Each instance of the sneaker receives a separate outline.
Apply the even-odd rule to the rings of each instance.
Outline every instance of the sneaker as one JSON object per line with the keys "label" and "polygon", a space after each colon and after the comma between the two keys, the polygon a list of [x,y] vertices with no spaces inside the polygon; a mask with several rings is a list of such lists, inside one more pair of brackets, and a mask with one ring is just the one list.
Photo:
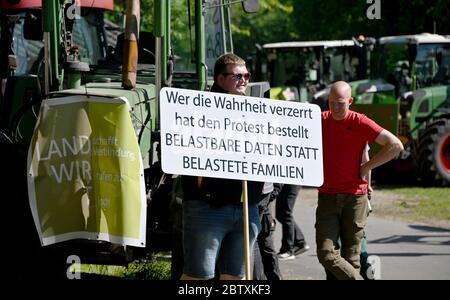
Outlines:
{"label": "sneaker", "polygon": [[294,255],[297,256],[309,250],[310,248],[310,246],[306,243],[301,246],[294,246],[293,251]]}
{"label": "sneaker", "polygon": [[283,253],[279,253],[278,255],[278,259],[281,260],[294,260],[296,258],[295,255],[290,252],[285,252]]}

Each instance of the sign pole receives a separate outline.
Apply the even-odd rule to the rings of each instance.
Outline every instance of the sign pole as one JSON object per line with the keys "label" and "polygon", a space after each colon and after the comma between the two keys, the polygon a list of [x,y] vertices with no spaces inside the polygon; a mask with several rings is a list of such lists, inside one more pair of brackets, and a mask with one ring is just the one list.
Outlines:
{"label": "sign pole", "polygon": [[250,256],[249,233],[249,224],[248,201],[248,196],[247,181],[243,179],[242,184],[242,191],[243,219],[244,242],[244,250],[245,276],[245,280],[251,280]]}

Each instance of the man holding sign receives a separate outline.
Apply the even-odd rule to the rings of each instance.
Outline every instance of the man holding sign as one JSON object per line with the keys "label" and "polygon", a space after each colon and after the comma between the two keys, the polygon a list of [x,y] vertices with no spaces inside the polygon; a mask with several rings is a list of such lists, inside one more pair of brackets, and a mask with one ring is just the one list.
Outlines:
{"label": "man holding sign", "polygon": [[[184,198],[183,203],[183,231],[184,265],[182,280],[203,279],[210,279],[215,277],[215,268],[217,260],[221,280],[239,280],[244,278],[244,255],[243,246],[244,242],[243,223],[243,207],[241,202],[242,188],[242,182],[238,180],[204,177],[183,176],[182,181]],[[244,95],[250,77],[244,60],[233,54],[225,54],[217,59],[214,69],[214,83],[210,92],[228,93],[238,95]],[[261,226],[260,224],[256,202],[261,196],[263,182],[249,182],[249,231],[250,247],[252,248]]]}

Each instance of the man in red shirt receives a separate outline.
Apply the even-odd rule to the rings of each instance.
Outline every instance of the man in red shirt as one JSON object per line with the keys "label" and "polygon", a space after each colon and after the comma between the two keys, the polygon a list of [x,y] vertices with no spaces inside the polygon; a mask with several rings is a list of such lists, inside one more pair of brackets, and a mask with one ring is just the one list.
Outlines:
{"label": "man in red shirt", "polygon": [[[381,127],[365,115],[349,110],[352,101],[350,85],[342,81],[335,82],[330,90],[329,101],[330,110],[322,113],[322,120],[324,171],[324,183],[319,189],[319,197],[316,215],[316,232],[317,254],[320,263],[338,279],[363,279],[360,274],[360,250],[368,213],[368,183],[365,178],[369,171],[387,162],[397,156],[404,149],[401,141],[391,133]],[[367,144],[377,142],[382,146],[381,150],[367,162],[362,163],[362,156]],[[339,251],[338,241],[339,236],[343,245]]]}

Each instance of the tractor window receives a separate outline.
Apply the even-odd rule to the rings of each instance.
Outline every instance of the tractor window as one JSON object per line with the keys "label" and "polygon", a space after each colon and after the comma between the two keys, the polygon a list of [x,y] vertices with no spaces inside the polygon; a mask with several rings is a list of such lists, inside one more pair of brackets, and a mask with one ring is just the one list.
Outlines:
{"label": "tractor window", "polygon": [[325,53],[324,60],[330,60],[329,62],[325,61],[325,63],[330,63],[330,76],[325,76],[326,84],[328,84],[334,81],[339,80],[351,81],[356,80],[357,74],[357,68],[359,64],[359,61],[354,47],[335,47],[331,48],[326,48]]}
{"label": "tractor window", "polygon": [[[195,22],[194,9],[194,1],[176,0],[171,2],[171,45],[174,50],[174,67],[176,71],[188,71],[192,72],[195,71],[195,35],[194,26]],[[185,3],[190,3],[190,16]],[[189,17],[191,18],[189,23]],[[191,24],[191,29],[189,25],[189,24]]]}
{"label": "tractor window", "polygon": [[296,48],[294,49],[290,49],[280,50],[268,55],[269,63],[269,73],[271,86],[294,86],[298,88],[302,85],[304,85],[308,82],[317,80],[318,76],[317,72],[319,67],[318,62],[312,49],[308,48]]}
{"label": "tractor window", "polygon": [[382,47],[377,60],[378,64],[376,70],[377,77],[382,78],[388,78],[393,75],[401,69],[407,68],[409,67],[408,58],[408,46],[405,44],[387,44]]}
{"label": "tractor window", "polygon": [[17,67],[15,73],[17,75],[36,74],[37,68],[37,64],[39,64],[39,59],[42,58],[42,54],[43,42],[39,41],[28,40],[24,38],[23,29],[24,28],[23,21],[19,21],[19,22],[15,24],[14,31],[13,49],[17,59]]}
{"label": "tractor window", "polygon": [[342,48],[327,48],[325,58],[330,58],[330,64],[331,70],[330,74],[332,74],[331,79],[326,83],[331,83],[332,81],[341,80],[348,80],[351,70],[349,57]]}
{"label": "tractor window", "polygon": [[[214,65],[216,60],[220,55],[224,53],[224,48],[222,36],[222,17],[220,11],[220,7],[213,7],[205,10],[205,23],[206,45],[206,61],[208,68],[208,75],[212,77],[213,73]],[[213,0],[208,3],[209,6],[218,5],[220,1],[218,0]]]}
{"label": "tractor window", "polygon": [[89,15],[82,16],[78,19],[75,19],[73,27],[73,39],[74,45],[78,46],[79,50],[79,59],[80,61],[89,63],[91,65],[97,65],[99,60],[105,59],[102,49],[101,41],[99,37],[100,35],[96,22],[96,18],[95,14],[87,14]]}
{"label": "tractor window", "polygon": [[430,86],[436,84],[447,84],[449,80],[450,52],[450,44],[423,44],[419,45],[416,60],[416,68],[417,80],[420,87]]}
{"label": "tractor window", "polygon": [[230,24],[228,20],[231,16],[228,15],[229,10],[224,7],[218,7],[224,1],[214,0],[210,0],[206,2],[205,17],[205,30],[206,52],[206,63],[208,67],[208,75],[212,77],[215,62],[218,57],[224,53],[232,51],[231,41]]}
{"label": "tractor window", "polygon": [[381,52],[374,55],[376,57],[377,65],[374,69],[375,78],[385,78],[387,82],[395,86],[396,96],[397,97],[410,89],[410,86],[412,81],[410,71],[410,66],[408,54],[408,44],[386,44],[381,48]]}

